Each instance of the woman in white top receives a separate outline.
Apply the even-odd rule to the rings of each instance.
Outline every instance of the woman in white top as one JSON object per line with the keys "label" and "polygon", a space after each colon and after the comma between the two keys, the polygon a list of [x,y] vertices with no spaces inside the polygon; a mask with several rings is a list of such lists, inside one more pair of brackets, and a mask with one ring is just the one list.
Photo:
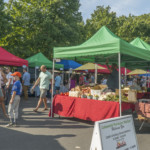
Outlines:
{"label": "woman in white top", "polygon": [[13,76],[11,76],[12,72],[11,74],[10,69],[9,67],[7,68],[6,69],[7,75],[6,76],[7,80],[5,88],[5,105],[8,105],[11,98],[11,92],[13,84]]}
{"label": "woman in white top", "polygon": [[2,108],[4,114],[7,119],[8,117],[8,116],[6,112],[4,101],[4,96],[2,90],[2,86],[1,88],[2,84],[1,86],[2,81],[1,83],[2,79],[3,79],[7,81],[7,80],[5,75],[2,71],[0,67],[0,104]]}

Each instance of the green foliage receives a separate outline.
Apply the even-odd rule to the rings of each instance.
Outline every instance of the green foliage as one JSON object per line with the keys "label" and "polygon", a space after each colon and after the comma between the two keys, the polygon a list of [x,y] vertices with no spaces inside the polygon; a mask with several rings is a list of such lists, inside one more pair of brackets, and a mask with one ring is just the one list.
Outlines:
{"label": "green foliage", "polygon": [[150,14],[146,14],[139,16],[132,16],[131,13],[128,17],[124,16],[117,17],[115,12],[111,12],[111,8],[108,6],[106,7],[102,6],[98,6],[97,8],[91,16],[91,19],[86,20],[86,24],[85,28],[87,33],[86,35],[86,39],[87,39],[93,35],[98,30],[104,25],[106,25],[110,30],[123,39],[129,42],[133,40],[134,38],[139,37],[145,41],[149,43],[150,43]]}
{"label": "green foliage", "polygon": [[124,16],[117,17],[115,12],[112,12],[110,7],[98,6],[95,11],[91,15],[91,19],[88,19],[84,25],[81,14],[79,10],[80,5],[79,0],[23,0],[9,0],[9,2],[5,4],[3,0],[0,0],[0,46],[2,46],[8,50],[12,53],[23,58],[26,58],[39,52],[44,53],[48,58],[52,58],[53,47],[78,45],[82,43],[87,39],[88,39],[95,33],[104,25],[105,25],[113,32],[123,39],[129,42],[135,38],[139,37],[150,44],[150,14],[145,14],[140,16],[136,16],[130,15],[128,17]]}
{"label": "green foliage", "polygon": [[50,58],[52,57],[52,51],[54,46],[64,46],[75,45],[79,44],[83,41],[83,37],[82,33],[84,28],[81,13],[78,12],[80,5],[78,0],[71,1],[69,0],[53,0],[49,1],[45,0],[18,0],[16,1],[9,1],[8,6],[7,4],[8,11],[13,19],[12,24],[13,31],[8,34],[7,39],[9,43],[7,50],[8,49],[13,53],[24,58],[26,58],[40,51]]}
{"label": "green foliage", "polygon": [[150,37],[149,39],[150,31],[150,14],[143,14],[145,15],[137,16],[131,16],[130,14],[128,18],[123,16],[119,17],[118,20],[119,24],[118,22],[118,29],[117,34],[121,37],[127,41],[130,41],[137,37],[139,37],[145,41],[149,43],[150,43]]}
{"label": "green foliage", "polygon": [[86,21],[86,25],[85,28],[87,33],[87,37],[86,37],[87,39],[93,35],[98,30],[103,26],[105,25],[111,30],[114,32],[116,31],[116,17],[117,19],[116,14],[115,12],[110,12],[110,8],[109,6],[105,8],[103,7],[105,6],[98,6],[97,8],[91,16],[91,19],[89,19]]}
{"label": "green foliage", "polygon": [[11,30],[11,26],[9,22],[11,18],[10,17],[5,11],[5,5],[3,0],[0,0],[0,46],[5,46],[5,43],[7,43],[5,38],[8,33],[9,35],[9,33]]}

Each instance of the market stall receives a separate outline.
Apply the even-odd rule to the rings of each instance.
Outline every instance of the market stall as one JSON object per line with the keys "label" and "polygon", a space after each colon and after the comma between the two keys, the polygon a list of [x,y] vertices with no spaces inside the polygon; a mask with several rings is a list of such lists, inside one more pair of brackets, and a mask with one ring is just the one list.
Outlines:
{"label": "market stall", "polygon": [[56,63],[56,64],[60,64],[64,65],[64,70],[75,69],[81,66],[82,65],[72,60],[59,60],[61,61]]}
{"label": "market stall", "polygon": [[[52,61],[51,61],[40,52],[26,59],[29,63],[29,67],[34,68],[35,68],[35,81],[37,78],[37,70],[39,70],[40,66],[43,65],[44,65],[48,68],[52,69],[53,64]],[[61,64],[57,64],[55,65],[56,67],[54,68],[58,69],[63,68],[63,65]]]}
{"label": "market stall", "polygon": [[95,69],[95,83],[97,83],[97,71],[100,70],[105,70],[105,68],[100,66],[99,65],[95,63],[96,64],[92,63],[87,63],[73,70],[77,71],[81,70],[79,71],[84,70],[90,70]]}
{"label": "market stall", "polygon": [[[119,104],[120,108],[118,113],[121,115],[122,109],[121,111],[122,102],[121,104],[122,99],[121,88],[121,82],[120,84],[121,78],[121,61],[123,66],[124,64],[125,66],[126,62],[131,63],[136,61],[141,62],[144,60],[142,59],[149,60],[150,60],[150,58],[149,51],[148,51],[144,49],[138,48],[126,42],[118,37],[114,34],[107,28],[104,26],[92,37],[87,41],[79,46],[65,47],[54,48],[53,71],[54,69],[54,63],[56,58],[70,58],[68,57],[77,58],[77,57],[81,58],[94,56],[96,58],[94,59],[95,63],[98,63],[105,62],[107,58],[109,58],[109,62],[118,62],[119,70],[119,81],[118,98],[116,98]],[[53,112],[53,106],[51,109],[52,114]],[[105,115],[107,114],[102,114]]]}
{"label": "market stall", "polygon": [[28,66],[28,61],[20,58],[10,53],[1,47],[0,48],[0,65],[16,66],[24,66],[22,65]]}
{"label": "market stall", "polygon": [[[102,120],[119,116],[119,102],[114,102],[91,100],[92,99],[82,98],[72,97],[60,95],[56,95],[54,98],[53,105],[53,113],[52,115],[57,114],[60,116],[69,117],[73,117],[85,120],[91,121],[95,121]],[[122,111],[129,109],[133,109],[131,110],[134,111],[134,104],[122,102]],[[51,116],[51,113],[50,111],[49,116]]]}
{"label": "market stall", "polygon": [[[51,61],[40,52],[36,54],[26,59],[26,61],[27,59],[29,63],[29,67],[34,67],[38,66],[41,67],[39,66],[44,65],[48,68],[51,68],[52,70],[53,62]],[[62,64],[55,64],[55,69],[59,69],[64,67],[63,66]]]}

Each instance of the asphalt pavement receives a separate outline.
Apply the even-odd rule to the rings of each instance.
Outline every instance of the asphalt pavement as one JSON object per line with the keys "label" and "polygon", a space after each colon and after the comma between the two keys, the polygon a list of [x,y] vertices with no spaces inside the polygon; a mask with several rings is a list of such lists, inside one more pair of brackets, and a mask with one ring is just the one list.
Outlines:
{"label": "asphalt pavement", "polygon": [[[30,97],[28,101],[26,101],[22,98],[20,103],[19,112],[18,126],[11,128],[6,128],[5,125],[10,121],[4,117],[0,107],[0,150],[89,150],[93,131],[94,126],[94,122],[85,121],[73,118],[66,118],[57,116],[56,114],[54,118],[48,118],[49,109],[48,111],[42,111],[43,105],[36,114],[33,110],[37,103],[38,98]],[[145,123],[141,131],[138,130],[141,124],[136,118],[136,114],[134,113],[134,117],[135,125],[139,147],[140,150],[150,150],[150,125]],[[126,114],[131,114],[131,111],[123,113]],[[50,108],[50,104],[49,105]]]}

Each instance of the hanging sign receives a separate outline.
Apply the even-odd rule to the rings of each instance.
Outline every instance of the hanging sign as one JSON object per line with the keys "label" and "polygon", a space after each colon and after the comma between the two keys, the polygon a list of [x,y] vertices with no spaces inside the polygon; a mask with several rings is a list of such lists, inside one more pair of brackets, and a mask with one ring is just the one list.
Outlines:
{"label": "hanging sign", "polygon": [[39,66],[34,67],[37,69],[39,69]]}
{"label": "hanging sign", "polygon": [[62,60],[60,59],[55,59],[56,62],[60,62]]}
{"label": "hanging sign", "polygon": [[134,125],[133,119],[131,115],[127,115],[129,116],[116,117],[118,118],[107,119],[102,121],[95,122],[94,130],[91,145],[90,150],[139,150],[136,137]]}
{"label": "hanging sign", "polygon": [[69,70],[70,75],[72,73],[73,69],[71,67]]}
{"label": "hanging sign", "polygon": [[22,68],[26,68],[27,66],[26,65],[22,65]]}

